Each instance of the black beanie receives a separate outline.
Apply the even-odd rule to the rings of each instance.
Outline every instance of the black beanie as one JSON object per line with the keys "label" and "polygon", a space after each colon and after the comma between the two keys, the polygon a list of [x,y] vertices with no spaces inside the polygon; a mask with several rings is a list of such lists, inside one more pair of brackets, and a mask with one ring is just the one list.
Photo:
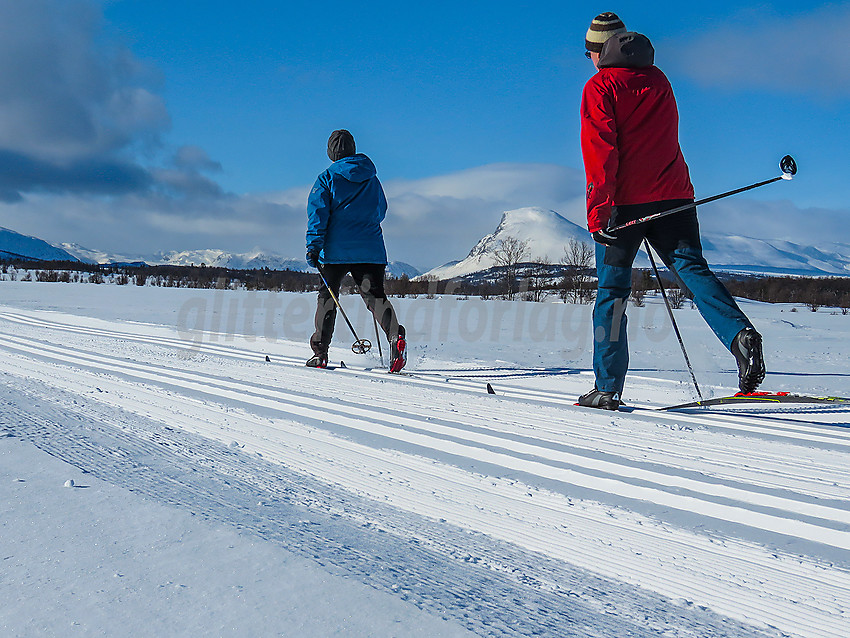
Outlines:
{"label": "black beanie", "polygon": [[356,153],[355,141],[351,133],[344,129],[333,131],[328,140],[328,147],[327,151],[329,159],[334,162],[353,155]]}

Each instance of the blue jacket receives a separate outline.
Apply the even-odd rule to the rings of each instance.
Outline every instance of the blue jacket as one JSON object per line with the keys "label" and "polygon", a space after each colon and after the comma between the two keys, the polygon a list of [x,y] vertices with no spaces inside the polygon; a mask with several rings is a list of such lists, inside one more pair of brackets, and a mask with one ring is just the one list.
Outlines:
{"label": "blue jacket", "polygon": [[320,263],[343,264],[365,263],[372,264],[387,264],[387,257],[380,224],[386,216],[387,202],[373,163],[364,153],[337,160],[319,176],[309,196],[307,209],[308,223],[306,236],[307,250],[314,248],[319,250]]}

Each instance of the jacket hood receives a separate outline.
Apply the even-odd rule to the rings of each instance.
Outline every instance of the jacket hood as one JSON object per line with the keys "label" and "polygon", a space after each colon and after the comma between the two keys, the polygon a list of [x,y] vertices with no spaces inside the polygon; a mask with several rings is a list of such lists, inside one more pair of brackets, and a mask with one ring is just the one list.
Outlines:
{"label": "jacket hood", "polygon": [[368,180],[376,176],[377,172],[376,167],[369,157],[364,154],[357,154],[338,160],[331,165],[328,170],[352,182],[360,183]]}
{"label": "jacket hood", "polygon": [[654,49],[646,36],[635,32],[627,32],[610,37],[603,46],[599,61],[598,68],[643,68],[652,66],[654,62]]}

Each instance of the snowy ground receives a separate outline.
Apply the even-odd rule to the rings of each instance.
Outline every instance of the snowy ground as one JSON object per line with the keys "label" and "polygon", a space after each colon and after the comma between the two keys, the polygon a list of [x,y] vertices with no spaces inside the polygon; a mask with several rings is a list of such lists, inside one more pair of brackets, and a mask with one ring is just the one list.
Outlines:
{"label": "snowy ground", "polygon": [[[850,410],[834,408],[742,408],[671,413],[647,409],[694,398],[675,338],[658,300],[629,310],[633,373],[625,397],[634,410],[613,414],[573,407],[576,395],[591,387],[589,307],[447,298],[394,300],[411,338],[410,376],[392,377],[377,370],[377,354],[358,357],[346,349],[352,338],[340,320],[332,359],[344,359],[349,369],[321,371],[304,369],[314,296],[2,281],[0,296],[0,635],[7,636],[331,636],[850,636]],[[850,396],[850,316],[742,302],[765,337],[769,375],[764,388]],[[729,393],[735,384],[734,364],[691,308],[676,311],[705,395]],[[375,334],[357,299],[343,299],[362,337]]]}

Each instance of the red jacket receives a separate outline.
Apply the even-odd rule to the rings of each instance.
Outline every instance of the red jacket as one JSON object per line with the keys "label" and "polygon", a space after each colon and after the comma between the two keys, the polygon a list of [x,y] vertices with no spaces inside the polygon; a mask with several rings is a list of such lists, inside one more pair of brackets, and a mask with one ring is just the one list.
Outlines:
{"label": "red jacket", "polygon": [[[612,206],[639,204],[674,199],[693,199],[694,191],[678,139],[678,111],[670,83],[661,70],[651,64],[637,68],[626,67],[635,56],[621,56],[614,37],[603,49],[599,70],[587,83],[583,92],[581,108],[581,142],[587,181],[587,201],[588,229],[592,232],[606,228],[610,219]],[[644,51],[643,61],[652,60],[652,46],[641,36],[649,48],[649,58]]]}

